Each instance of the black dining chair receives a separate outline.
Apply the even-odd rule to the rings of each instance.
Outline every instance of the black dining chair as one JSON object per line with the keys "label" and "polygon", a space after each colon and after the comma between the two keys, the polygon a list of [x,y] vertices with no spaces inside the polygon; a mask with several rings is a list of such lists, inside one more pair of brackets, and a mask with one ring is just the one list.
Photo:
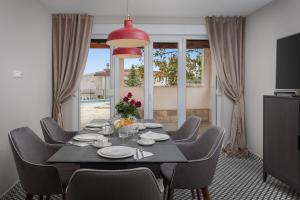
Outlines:
{"label": "black dining chair", "polygon": [[180,163],[176,164],[168,163],[161,165],[161,172],[164,178],[165,184],[167,189],[165,191],[165,197],[169,200],[173,199],[173,195],[174,189],[188,189],[192,191],[193,195],[195,190],[197,193],[198,199],[200,199],[200,189],[205,200],[209,200],[209,194],[208,187],[212,182],[215,171],[220,153],[225,133],[224,129],[216,126],[212,126],[202,135],[194,142],[181,142],[176,144],[188,160],[188,163]]}
{"label": "black dining chair", "polygon": [[190,116],[179,129],[174,131],[166,131],[175,142],[189,141],[193,141],[197,138],[199,129],[201,122],[201,118],[200,118],[196,116]]}
{"label": "black dining chair", "polygon": [[8,135],[16,166],[22,188],[27,192],[26,200],[31,200],[34,195],[39,195],[39,199],[43,199],[43,196],[46,195],[46,199],[49,199],[51,195],[56,194],[62,194],[64,197],[64,190],[68,183],[69,178],[75,170],[71,171],[70,170],[58,169],[60,168],[46,163],[47,159],[55,153],[61,146],[61,145],[48,144],[42,141],[30,128],[26,127],[22,127],[11,131]]}
{"label": "black dining chair", "polygon": [[73,138],[79,132],[73,131],[66,131],[61,128],[55,120],[50,117],[47,117],[40,120],[40,122],[41,126],[45,141],[50,144],[64,144]]}
{"label": "black dining chair", "polygon": [[137,169],[113,170],[95,170],[81,169],[76,171],[72,176],[68,188],[67,186],[66,194],[67,200],[126,200],[163,200],[163,189],[158,183],[154,175],[150,169],[146,168],[135,168]]}

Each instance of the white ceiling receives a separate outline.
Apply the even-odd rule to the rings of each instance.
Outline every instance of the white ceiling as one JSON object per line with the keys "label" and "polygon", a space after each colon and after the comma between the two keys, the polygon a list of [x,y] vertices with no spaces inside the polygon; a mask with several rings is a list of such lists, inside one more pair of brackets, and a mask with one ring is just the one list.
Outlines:
{"label": "white ceiling", "polygon": [[[239,15],[246,16],[248,15],[272,1],[273,0],[129,0],[129,12],[131,16],[162,17],[201,17],[211,15],[224,15],[228,16]],[[86,13],[98,16],[108,16],[117,17],[126,15],[126,0],[39,0],[53,13]]]}

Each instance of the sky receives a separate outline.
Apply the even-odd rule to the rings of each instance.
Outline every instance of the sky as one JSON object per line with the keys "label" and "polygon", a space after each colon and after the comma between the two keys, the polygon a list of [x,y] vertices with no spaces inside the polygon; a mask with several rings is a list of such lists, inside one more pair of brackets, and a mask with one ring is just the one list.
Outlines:
{"label": "sky", "polygon": [[[110,49],[92,49],[92,47],[89,51],[87,61],[85,68],[84,74],[93,73],[99,71],[101,71],[106,68],[108,62],[110,65]],[[125,68],[128,69],[133,65],[134,65],[139,63],[139,59],[125,59]]]}
{"label": "sky", "polygon": [[[106,67],[108,62],[110,65],[110,49],[102,49],[90,48],[89,51],[87,61],[85,68],[84,74],[94,73],[100,71],[104,70]],[[125,69],[130,69],[132,65],[135,65],[139,63],[140,62],[138,58],[134,59],[125,59],[124,65],[125,63]],[[191,56],[192,58],[196,57],[196,53],[192,53]],[[168,51],[168,50],[169,49],[165,50]]]}

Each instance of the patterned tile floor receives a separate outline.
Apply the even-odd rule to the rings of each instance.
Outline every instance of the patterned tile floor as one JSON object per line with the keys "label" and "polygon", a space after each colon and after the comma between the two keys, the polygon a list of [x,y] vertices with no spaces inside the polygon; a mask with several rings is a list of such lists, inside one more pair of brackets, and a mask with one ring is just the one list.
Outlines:
{"label": "patterned tile floor", "polygon": [[[209,188],[211,199],[222,200],[289,200],[300,199],[300,192],[299,194],[286,185],[274,178],[269,176],[265,184],[262,180],[262,160],[256,156],[252,155],[247,159],[227,158],[222,155],[221,154],[213,182]],[[5,195],[0,200],[19,200],[24,199],[25,195],[20,185],[18,184]],[[192,199],[190,191],[184,190],[176,190],[175,193],[174,200],[190,200]],[[61,200],[60,196],[53,196],[51,200]]]}

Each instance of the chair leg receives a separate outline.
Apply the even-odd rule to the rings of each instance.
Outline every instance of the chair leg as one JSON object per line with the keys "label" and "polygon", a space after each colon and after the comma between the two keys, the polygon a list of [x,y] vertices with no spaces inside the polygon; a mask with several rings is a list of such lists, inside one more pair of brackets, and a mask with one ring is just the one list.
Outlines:
{"label": "chair leg", "polygon": [[174,189],[173,188],[169,188],[168,191],[168,196],[167,200],[173,200]]}
{"label": "chair leg", "polygon": [[33,195],[28,193],[26,195],[26,200],[32,200],[33,199]]}
{"label": "chair leg", "polygon": [[210,200],[209,191],[208,192],[208,187],[203,187],[205,188],[201,188],[202,192],[202,193],[204,200]]}
{"label": "chair leg", "polygon": [[197,196],[197,200],[201,200],[201,196],[200,191],[199,189],[196,189]]}
{"label": "chair leg", "polygon": [[50,195],[47,195],[46,198],[46,200],[50,200]]}
{"label": "chair leg", "polygon": [[263,182],[266,182],[268,174],[265,172],[263,172]]}
{"label": "chair leg", "polygon": [[39,200],[43,200],[43,195],[39,195]]}
{"label": "chair leg", "polygon": [[168,184],[164,184],[164,195],[163,199],[166,200],[167,200],[168,194],[169,185]]}
{"label": "chair leg", "polygon": [[196,194],[194,189],[191,189],[192,197],[192,199],[195,199],[196,198]]}

